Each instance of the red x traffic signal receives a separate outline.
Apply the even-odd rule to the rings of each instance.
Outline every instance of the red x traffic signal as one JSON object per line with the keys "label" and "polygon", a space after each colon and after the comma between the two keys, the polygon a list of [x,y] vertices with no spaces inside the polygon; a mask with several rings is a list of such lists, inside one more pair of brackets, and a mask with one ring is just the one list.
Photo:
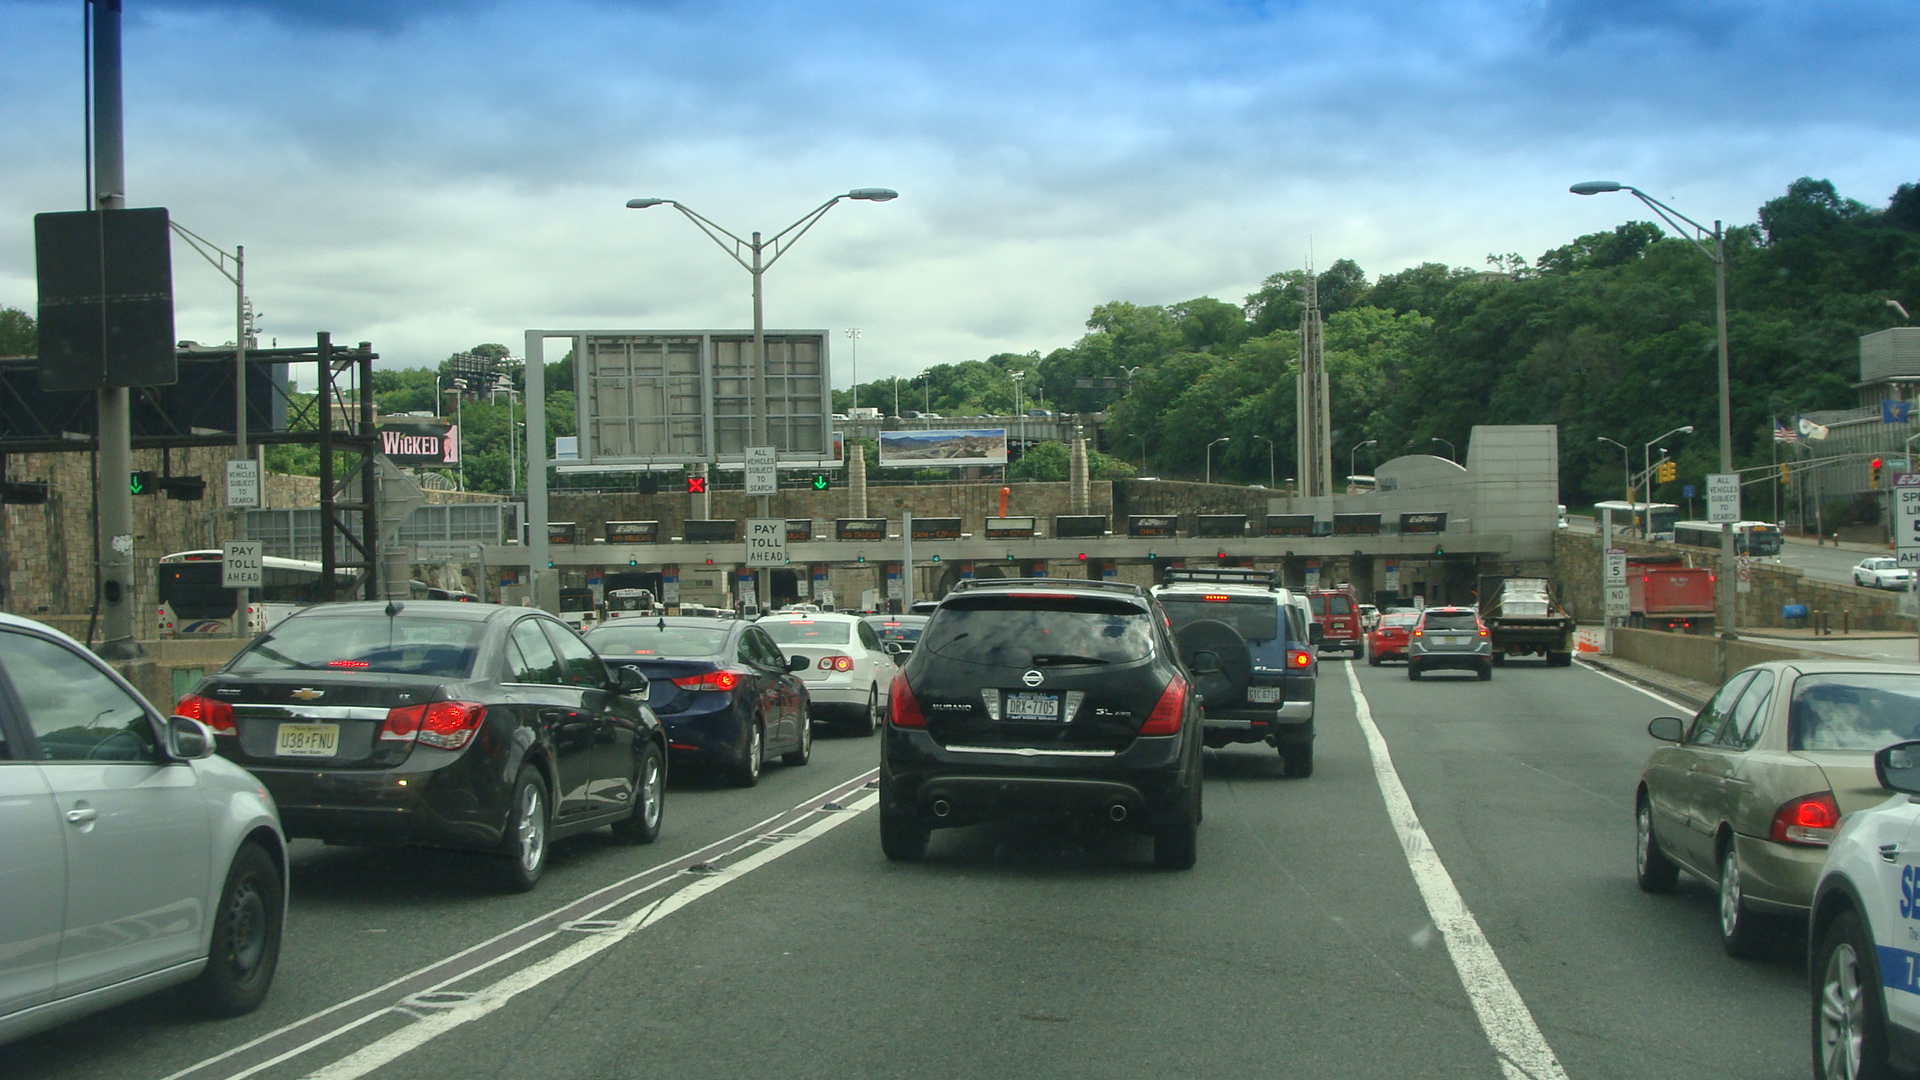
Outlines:
{"label": "red x traffic signal", "polygon": [[696,475],[686,477],[686,493],[691,494],[707,494],[707,477]]}

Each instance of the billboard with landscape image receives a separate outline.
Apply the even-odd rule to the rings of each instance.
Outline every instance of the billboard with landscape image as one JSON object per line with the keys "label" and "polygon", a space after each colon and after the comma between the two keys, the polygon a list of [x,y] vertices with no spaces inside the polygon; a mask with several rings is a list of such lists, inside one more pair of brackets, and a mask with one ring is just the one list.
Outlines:
{"label": "billboard with landscape image", "polygon": [[1007,441],[1005,428],[988,429],[926,430],[883,431],[879,433],[879,464],[883,467],[926,467],[984,465],[1003,465],[1007,463]]}

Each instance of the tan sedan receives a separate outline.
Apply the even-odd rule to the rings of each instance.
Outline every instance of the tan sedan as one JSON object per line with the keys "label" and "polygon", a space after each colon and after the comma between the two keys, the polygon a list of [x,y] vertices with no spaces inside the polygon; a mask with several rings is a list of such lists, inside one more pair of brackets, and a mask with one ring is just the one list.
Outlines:
{"label": "tan sedan", "polygon": [[1920,737],[1920,666],[1842,660],[1771,662],[1750,667],[1730,678],[1695,718],[1659,717],[1649,723],[1649,733],[1666,743],[1651,754],[1636,792],[1636,858],[1639,886],[1650,893],[1671,890],[1681,869],[1718,888],[1721,938],[1729,956],[1752,955],[1763,937],[1763,923],[1771,916],[1806,916],[1826,850],[1844,814],[1876,805],[1890,795],[1875,779],[1871,755],[1883,746]]}

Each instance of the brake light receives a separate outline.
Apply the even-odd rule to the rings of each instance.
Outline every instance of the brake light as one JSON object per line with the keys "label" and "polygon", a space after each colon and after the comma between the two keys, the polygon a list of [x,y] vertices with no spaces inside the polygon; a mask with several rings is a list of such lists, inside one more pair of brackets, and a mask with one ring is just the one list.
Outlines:
{"label": "brake light", "polygon": [[1290,667],[1303,668],[1310,667],[1313,661],[1312,655],[1308,650],[1290,649],[1288,653],[1288,662]]}
{"label": "brake light", "polygon": [[237,734],[233,708],[230,704],[190,693],[181,699],[173,710],[174,714],[201,721],[217,734]]}
{"label": "brake light", "polygon": [[1423,636],[1424,630],[1416,629],[1411,631],[1410,637],[1419,637]]}
{"label": "brake light", "polygon": [[1481,628],[1478,632],[1479,637],[1489,637],[1489,630],[1485,628]]}
{"label": "brake light", "polygon": [[852,659],[848,656],[836,654],[821,657],[816,666],[819,670],[828,671],[848,672],[853,670],[854,664]]}
{"label": "brake light", "polygon": [[889,722],[895,726],[909,728],[923,728],[927,726],[925,718],[919,707],[906,678],[897,676],[892,683],[889,698]]}
{"label": "brake light", "polygon": [[1229,602],[1230,596],[1219,594],[1207,594],[1203,596],[1203,600],[1207,602]]}
{"label": "brake light", "polygon": [[670,679],[673,685],[689,691],[731,692],[737,684],[739,678],[732,672],[723,670]]}
{"label": "brake light", "polygon": [[328,668],[347,669],[364,669],[370,666],[369,662],[358,660],[334,660],[328,662]]}
{"label": "brake light", "polygon": [[441,749],[460,750],[470,741],[483,720],[486,707],[480,703],[461,701],[443,701],[391,709],[378,736],[380,741],[415,742]]}
{"label": "brake light", "polygon": [[1188,686],[1183,678],[1174,675],[1138,733],[1143,736],[1169,735],[1178,733],[1183,721]]}
{"label": "brake light", "polygon": [[1833,793],[1826,791],[1792,800],[1781,806],[1774,816],[1769,839],[1781,842],[1820,846],[1828,845],[1835,835],[1841,814]]}

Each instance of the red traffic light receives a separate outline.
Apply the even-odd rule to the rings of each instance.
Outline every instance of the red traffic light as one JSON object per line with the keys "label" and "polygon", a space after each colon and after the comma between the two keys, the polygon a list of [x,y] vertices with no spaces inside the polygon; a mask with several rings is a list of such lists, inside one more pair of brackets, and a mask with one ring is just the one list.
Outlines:
{"label": "red traffic light", "polygon": [[686,494],[707,494],[707,477],[696,475],[686,477]]}
{"label": "red traffic light", "polygon": [[1077,557],[1079,561],[1086,561],[1088,557],[1086,553],[1082,552],[1084,553],[1079,553]]}
{"label": "red traffic light", "polygon": [[1883,467],[1883,459],[1876,457],[1870,463],[1872,468],[1879,469]]}

